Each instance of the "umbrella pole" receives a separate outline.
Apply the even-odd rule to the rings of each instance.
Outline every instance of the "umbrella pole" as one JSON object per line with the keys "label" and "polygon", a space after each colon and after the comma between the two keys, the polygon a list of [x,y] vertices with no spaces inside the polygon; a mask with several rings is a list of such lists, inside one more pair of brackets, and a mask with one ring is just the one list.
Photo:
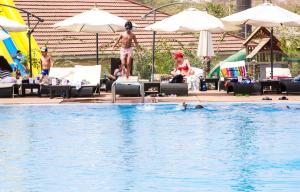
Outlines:
{"label": "umbrella pole", "polygon": [[[154,80],[155,60],[155,45],[156,37],[156,33],[157,32],[153,31],[153,37],[152,52],[152,65],[151,78],[151,82],[155,81]],[[153,16],[153,23],[157,22],[156,21],[156,11],[154,11]]]}
{"label": "umbrella pole", "polygon": [[270,41],[271,39],[270,48],[270,53],[271,67],[271,79],[273,79],[273,70],[274,64],[273,49],[273,26],[271,29]]}
{"label": "umbrella pole", "polygon": [[209,74],[210,70],[210,64],[209,55],[208,57],[209,53],[208,52],[209,46],[208,45],[209,41],[208,37],[209,39],[209,34],[208,33],[210,32],[206,31],[207,35],[206,43],[207,49],[206,48],[207,61],[206,66],[207,64],[207,76]]}
{"label": "umbrella pole", "polygon": [[156,33],[157,32],[153,31],[153,37],[152,52],[152,65],[151,78],[151,82],[155,81],[154,80],[154,75],[155,61],[155,45],[156,37]]}
{"label": "umbrella pole", "polygon": [[96,65],[99,65],[99,50],[98,46],[99,40],[98,33],[96,33]]}
{"label": "umbrella pole", "polygon": [[[31,39],[31,35],[32,31],[29,29],[27,34],[28,36],[29,52],[29,56],[30,72],[30,76],[31,78],[33,74],[32,71],[32,52]],[[28,27],[30,28],[30,14],[27,14]]]}

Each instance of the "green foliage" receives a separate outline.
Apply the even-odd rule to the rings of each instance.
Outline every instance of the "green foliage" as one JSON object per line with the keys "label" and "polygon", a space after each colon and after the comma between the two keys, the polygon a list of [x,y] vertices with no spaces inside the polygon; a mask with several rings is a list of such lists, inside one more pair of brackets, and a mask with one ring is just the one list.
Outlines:
{"label": "green foliage", "polygon": [[225,9],[224,5],[217,3],[207,3],[206,5],[208,12],[209,13],[215,16],[216,17],[220,18],[224,17],[228,15],[228,9]]}
{"label": "green foliage", "polygon": [[[296,28],[281,27],[275,30],[278,31],[279,31],[279,36],[282,50],[286,53],[289,58],[300,58],[300,53],[299,49],[300,45],[300,30]],[[298,75],[300,70],[300,66],[298,62],[297,64],[293,65],[292,66],[291,70],[293,75]]]}
{"label": "green foliage", "polygon": [[[200,10],[206,10],[211,14],[215,16],[220,18],[228,15],[230,9],[233,9],[231,1],[228,1],[230,2],[226,4],[222,3],[203,2],[205,3],[188,2],[184,3],[185,4],[174,5],[164,8],[161,10],[159,11],[163,11],[171,14],[175,14],[188,8],[193,7],[194,7]],[[178,2],[178,0],[138,0],[142,3],[148,5],[152,7],[157,7],[170,3]],[[228,5],[229,7],[226,6]]]}
{"label": "green foliage", "polygon": [[284,28],[279,29],[280,34],[279,32],[280,37],[281,47],[286,54],[290,57],[295,57],[300,56],[299,50],[296,49],[300,47],[300,37],[299,35],[300,31],[295,29],[291,28],[284,27]]}

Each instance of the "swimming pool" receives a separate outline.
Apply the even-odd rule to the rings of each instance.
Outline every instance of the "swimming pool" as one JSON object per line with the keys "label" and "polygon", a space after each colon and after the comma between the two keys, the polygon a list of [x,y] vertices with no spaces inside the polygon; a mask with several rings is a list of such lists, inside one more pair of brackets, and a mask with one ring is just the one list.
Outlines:
{"label": "swimming pool", "polygon": [[241,191],[245,192],[264,191],[284,191],[295,192],[300,190],[300,110],[295,110],[300,104],[294,103],[288,104],[292,109],[287,109],[284,104],[238,103],[206,103],[205,109],[182,111],[176,104],[156,105],[37,105],[19,106],[0,106],[0,192],[82,192],[117,191],[158,192],[180,191],[197,192],[201,191],[210,192]]}

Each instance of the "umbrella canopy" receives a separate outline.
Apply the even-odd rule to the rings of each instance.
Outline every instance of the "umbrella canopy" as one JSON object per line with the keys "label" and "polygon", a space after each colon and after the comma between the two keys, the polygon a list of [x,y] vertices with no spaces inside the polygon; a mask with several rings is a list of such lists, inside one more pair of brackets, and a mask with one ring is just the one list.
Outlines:
{"label": "umbrella canopy", "polygon": [[[66,31],[78,32],[97,33],[107,33],[112,32],[123,31],[124,30],[124,26],[127,21],[127,20],[100,9],[96,8],[84,12],[67,19],[63,21],[59,22],[52,26],[56,29]],[[133,23],[133,26],[136,27],[137,25]]]}
{"label": "umbrella canopy", "polygon": [[198,32],[202,30],[218,31],[224,29],[224,25],[221,20],[211,15],[204,11],[200,11],[197,9],[193,8],[189,8],[189,9],[183,11],[177,14],[160,21],[146,27],[145,29],[148,30],[156,31],[169,32]]}
{"label": "umbrella canopy", "polygon": [[4,40],[10,37],[9,34],[8,34],[1,30],[0,33],[0,40]]}
{"label": "umbrella canopy", "polygon": [[299,26],[300,24],[300,15],[294,13],[277,6],[270,3],[265,3],[255,7],[236,13],[226,17],[222,18],[222,20],[226,22],[230,22],[231,24],[238,25],[247,24],[256,26],[275,27],[283,25],[290,26]]}
{"label": "umbrella canopy", "polygon": [[198,48],[197,52],[197,56],[202,57],[208,56],[209,57],[214,56],[213,44],[212,37],[211,33],[208,31],[201,31],[200,34]]}
{"label": "umbrella canopy", "polygon": [[28,27],[25,25],[21,24],[17,22],[6,18],[2,16],[0,16],[0,27],[4,30],[12,32],[18,32],[27,31]]}
{"label": "umbrella canopy", "polygon": [[[92,8],[94,9],[89,10],[57,23],[53,25],[54,28],[58,30],[68,31],[73,32],[78,32],[95,33],[96,35],[96,59],[97,65],[99,62],[98,39],[98,33],[108,33],[112,32],[114,33],[118,31],[122,31],[124,30],[124,26],[127,21],[127,20],[100,9],[96,8]],[[134,27],[137,27],[137,25],[133,23],[132,23]]]}

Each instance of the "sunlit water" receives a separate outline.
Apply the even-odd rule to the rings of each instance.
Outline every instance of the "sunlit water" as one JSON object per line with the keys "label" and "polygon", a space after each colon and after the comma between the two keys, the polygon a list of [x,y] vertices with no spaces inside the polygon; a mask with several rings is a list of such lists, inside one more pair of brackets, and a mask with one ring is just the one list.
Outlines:
{"label": "sunlit water", "polygon": [[60,105],[24,106],[0,106],[0,192],[104,192],[108,191],[165,192],[173,191],[188,192],[198,191],[215,192],[240,191],[244,192],[261,191],[271,192],[275,191],[294,192],[300,192],[300,110],[296,109],[300,104],[289,104],[292,109],[287,109],[284,104],[205,104],[205,109],[184,111],[176,105]]}

